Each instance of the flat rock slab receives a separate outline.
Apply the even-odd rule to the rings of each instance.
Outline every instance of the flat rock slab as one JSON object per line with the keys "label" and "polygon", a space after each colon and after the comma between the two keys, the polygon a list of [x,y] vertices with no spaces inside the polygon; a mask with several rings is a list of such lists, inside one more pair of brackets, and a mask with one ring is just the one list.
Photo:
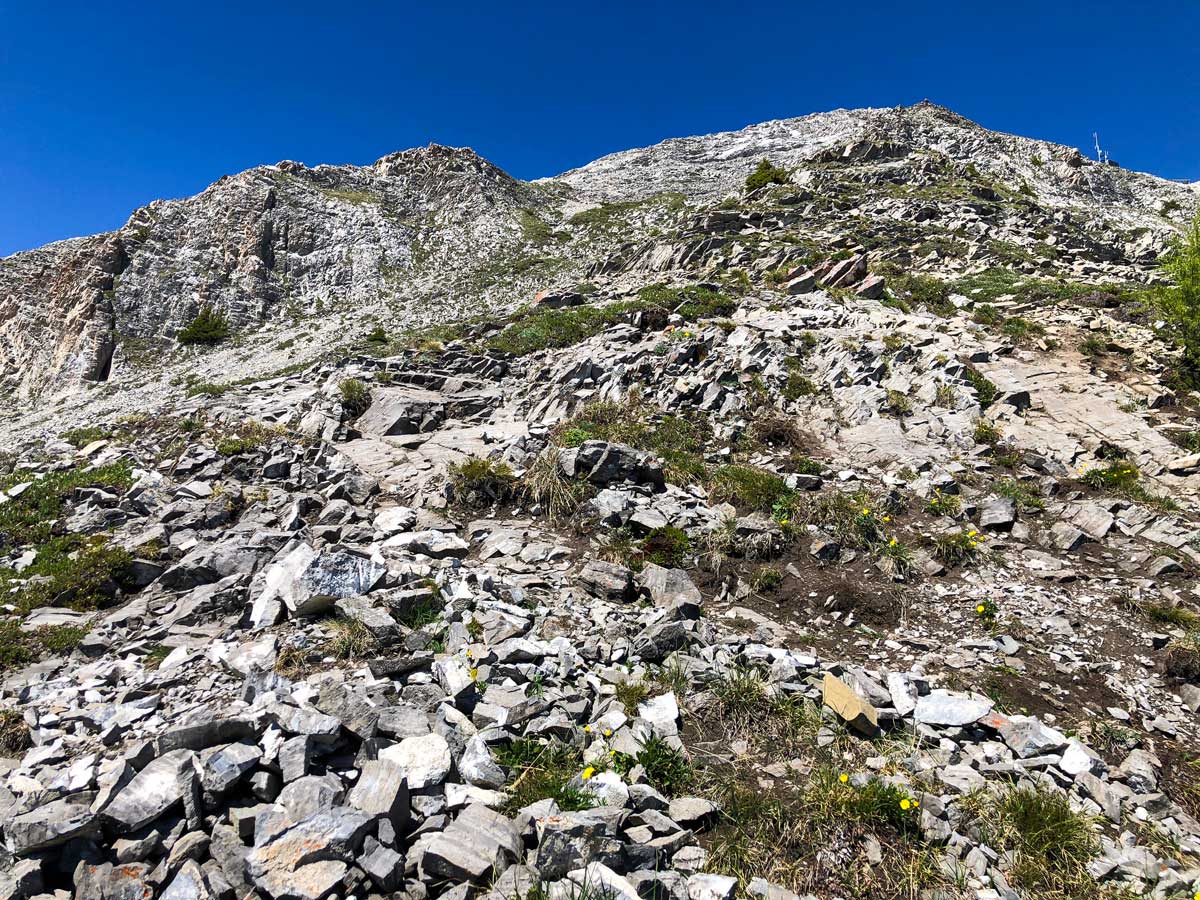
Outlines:
{"label": "flat rock slab", "polygon": [[409,737],[379,752],[379,760],[395,765],[411,790],[416,790],[442,783],[451,768],[451,755],[448,743],[441,735],[431,733],[426,735]]}
{"label": "flat rock slab", "polygon": [[120,832],[132,832],[154,821],[176,804],[182,802],[187,787],[186,780],[193,772],[194,752],[181,749],[171,751],[151,761],[120,791],[103,811],[103,815]]}
{"label": "flat rock slab", "polygon": [[823,703],[828,707],[852,728],[867,735],[873,735],[879,731],[878,713],[874,706],[862,697],[843,681],[830,673],[825,673],[823,685]]}
{"label": "flat rock slab", "polygon": [[914,712],[915,721],[922,724],[948,726],[964,726],[975,722],[985,716],[992,710],[994,703],[988,698],[973,694],[958,694],[943,690],[934,690],[927,695],[918,698]]}

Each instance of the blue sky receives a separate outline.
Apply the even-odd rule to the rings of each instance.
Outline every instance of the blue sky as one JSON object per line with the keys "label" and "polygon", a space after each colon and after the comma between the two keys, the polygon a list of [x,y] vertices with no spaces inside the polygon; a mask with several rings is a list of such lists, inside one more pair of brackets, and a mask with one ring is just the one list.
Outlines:
{"label": "blue sky", "polygon": [[0,0],[0,256],[57,239],[119,227],[134,209],[156,198],[189,196],[225,174],[286,158],[316,163],[367,163],[392,151],[432,142],[469,146],[520,178],[554,174],[615,150],[838,107],[889,106],[931,99],[989,127],[1090,148],[1092,131],[1122,166],[1200,181],[1200,66],[1196,65],[1200,2],[1158,2],[1149,14],[1126,2],[1009,2],[693,3],[526,4],[476,3],[272,3],[35,3]]}

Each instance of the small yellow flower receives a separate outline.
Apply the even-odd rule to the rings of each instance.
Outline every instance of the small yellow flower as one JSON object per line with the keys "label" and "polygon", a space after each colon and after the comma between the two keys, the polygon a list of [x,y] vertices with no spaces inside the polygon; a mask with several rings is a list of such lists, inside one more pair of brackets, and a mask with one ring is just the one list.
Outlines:
{"label": "small yellow flower", "polygon": [[968,532],[968,536],[973,538],[974,537],[979,533],[975,530],[971,530]]}
{"label": "small yellow flower", "polygon": [[901,799],[899,804],[901,809],[906,811],[910,809],[913,803],[907,798]]}
{"label": "small yellow flower", "polygon": [[592,729],[591,725],[589,724],[583,727],[584,732],[586,733],[590,733]]}
{"label": "small yellow flower", "polygon": [[608,752],[610,756],[614,756],[615,758],[616,752],[614,749],[609,749],[609,751]]}
{"label": "small yellow flower", "polygon": [[469,673],[472,681],[477,680],[478,676],[478,668],[471,668]]}
{"label": "small yellow flower", "polygon": [[887,523],[891,521],[890,516],[885,515],[881,518],[882,522]]}
{"label": "small yellow flower", "polygon": [[985,612],[985,605],[979,604],[976,608],[977,613],[982,614]]}
{"label": "small yellow flower", "polygon": [[589,766],[583,770],[581,774],[581,778],[586,781],[590,779],[594,775],[595,771],[593,767]]}
{"label": "small yellow flower", "polygon": [[849,778],[848,774],[843,773],[839,775],[839,781],[843,784],[848,783]]}
{"label": "small yellow flower", "polygon": [[914,809],[919,807],[920,804],[919,801],[914,799],[911,802]]}
{"label": "small yellow flower", "polygon": [[897,539],[893,537],[889,542],[889,546],[893,546],[893,547],[897,545]]}
{"label": "small yellow flower", "polygon": [[870,509],[864,507],[862,510],[862,514],[865,515],[870,515]]}
{"label": "small yellow flower", "polygon": [[606,728],[603,733],[605,737],[611,737],[613,733],[612,729],[610,728]]}
{"label": "small yellow flower", "polygon": [[465,654],[468,659],[472,657],[473,653],[471,649],[467,648],[465,652]]}
{"label": "small yellow flower", "polygon": [[780,520],[780,524],[785,526],[789,524],[789,520],[786,518],[784,518]]}

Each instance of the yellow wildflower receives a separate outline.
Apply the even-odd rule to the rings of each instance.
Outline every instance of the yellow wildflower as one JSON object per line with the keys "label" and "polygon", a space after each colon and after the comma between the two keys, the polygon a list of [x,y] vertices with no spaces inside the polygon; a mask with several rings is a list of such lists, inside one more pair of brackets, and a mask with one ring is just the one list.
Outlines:
{"label": "yellow wildflower", "polygon": [[471,668],[469,673],[472,681],[477,680],[478,676],[478,668]]}
{"label": "yellow wildflower", "polygon": [[589,724],[583,727],[584,732],[586,733],[590,733],[592,729],[591,725]]}
{"label": "yellow wildflower", "polygon": [[976,608],[977,613],[982,614],[984,613],[986,608],[983,604],[979,604]]}
{"label": "yellow wildflower", "polygon": [[845,773],[839,774],[839,780],[842,784],[846,784],[849,780],[849,776]]}
{"label": "yellow wildflower", "polygon": [[589,780],[593,776],[595,772],[594,767],[589,766],[582,771],[581,777],[584,781]]}
{"label": "yellow wildflower", "polygon": [[901,809],[906,811],[910,809],[913,803],[907,798],[901,799],[899,804]]}

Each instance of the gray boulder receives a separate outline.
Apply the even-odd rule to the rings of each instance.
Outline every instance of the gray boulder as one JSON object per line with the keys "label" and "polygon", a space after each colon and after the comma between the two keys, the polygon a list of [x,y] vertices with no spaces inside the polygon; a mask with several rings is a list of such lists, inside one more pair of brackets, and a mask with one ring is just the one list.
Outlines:
{"label": "gray boulder", "polygon": [[691,619],[699,619],[702,600],[701,593],[685,570],[664,567],[648,562],[637,577],[637,583],[655,606],[669,610],[673,617]]}
{"label": "gray boulder", "polygon": [[627,483],[652,486],[655,490],[664,490],[665,482],[662,466],[653,455],[623,444],[592,440],[585,442],[578,447],[560,450],[558,461],[559,469],[569,478],[580,478],[600,486],[616,483]]}
{"label": "gray boulder", "polygon": [[81,793],[50,802],[5,822],[4,829],[6,844],[10,852],[19,857],[60,845],[76,837],[93,835],[98,832],[98,817],[90,809],[96,794],[90,793]]}
{"label": "gray boulder", "polygon": [[103,816],[120,833],[133,832],[154,821],[172,807],[182,802],[194,776],[193,762],[196,756],[192,751],[182,749],[171,751],[151,761],[122,789],[102,811]]}

